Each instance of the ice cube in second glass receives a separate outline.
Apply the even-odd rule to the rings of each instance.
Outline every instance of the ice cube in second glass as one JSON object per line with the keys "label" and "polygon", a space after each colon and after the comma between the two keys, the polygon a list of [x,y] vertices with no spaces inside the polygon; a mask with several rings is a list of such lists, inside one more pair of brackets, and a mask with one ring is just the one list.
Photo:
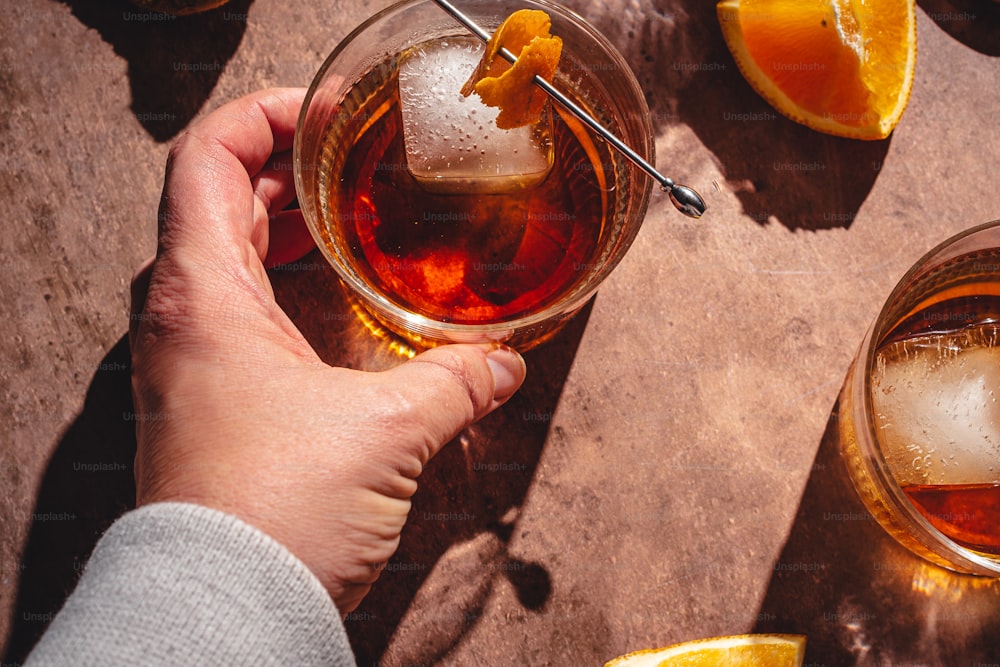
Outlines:
{"label": "ice cube in second glass", "polygon": [[995,394],[1000,386],[1000,348],[996,347],[997,329],[993,324],[951,333],[910,338],[880,348],[872,378],[873,386],[872,398],[882,448],[893,474],[901,485],[999,483],[1000,479],[1000,405]]}
{"label": "ice cube in second glass", "polygon": [[484,46],[480,43],[466,38],[446,38],[419,45],[401,58],[398,75],[407,169],[422,187],[432,192],[496,193],[514,191],[536,185],[544,179],[552,166],[551,123],[548,110],[538,124],[509,130],[498,129],[494,121],[499,110],[485,106],[476,94],[462,97],[460,90],[479,62]]}

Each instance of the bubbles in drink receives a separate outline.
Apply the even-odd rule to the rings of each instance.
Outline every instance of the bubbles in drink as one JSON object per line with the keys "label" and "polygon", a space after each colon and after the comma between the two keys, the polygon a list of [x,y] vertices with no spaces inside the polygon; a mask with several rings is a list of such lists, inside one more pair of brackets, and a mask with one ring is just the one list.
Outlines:
{"label": "bubbles in drink", "polygon": [[485,106],[475,94],[464,98],[459,91],[481,57],[483,44],[465,39],[427,41],[401,56],[398,75],[405,153],[406,170],[426,189],[439,192],[491,193],[511,191],[535,185],[545,178],[552,166],[551,121],[547,113],[538,125],[506,130],[497,129],[494,121],[498,110]]}
{"label": "bubbles in drink", "polygon": [[1000,555],[1000,386],[1000,322],[997,318],[1000,299],[990,296],[955,298],[914,314],[900,324],[877,350],[871,392],[877,436],[890,471],[906,495],[929,523],[957,543],[979,553],[993,556]]}
{"label": "bubbles in drink", "polygon": [[874,375],[872,396],[880,439],[890,467],[900,484],[1000,483],[1000,349],[996,346],[998,329],[996,324],[981,324],[958,331],[906,338],[879,349]]}

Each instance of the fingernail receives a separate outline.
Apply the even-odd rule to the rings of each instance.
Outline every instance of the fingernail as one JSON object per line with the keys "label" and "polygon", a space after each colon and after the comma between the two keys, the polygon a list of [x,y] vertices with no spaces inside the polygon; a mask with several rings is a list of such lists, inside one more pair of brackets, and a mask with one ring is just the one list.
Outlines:
{"label": "fingernail", "polygon": [[509,347],[499,346],[488,353],[486,359],[491,370],[494,382],[494,400],[503,401],[510,397],[521,386],[526,374],[526,367],[523,359],[518,353]]}

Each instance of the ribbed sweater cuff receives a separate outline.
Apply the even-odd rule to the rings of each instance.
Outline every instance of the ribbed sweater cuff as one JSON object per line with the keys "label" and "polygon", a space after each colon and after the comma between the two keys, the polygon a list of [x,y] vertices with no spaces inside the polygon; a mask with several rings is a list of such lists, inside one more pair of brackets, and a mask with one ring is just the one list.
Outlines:
{"label": "ribbed sweater cuff", "polygon": [[191,504],[163,503],[142,507],[121,517],[99,541],[77,586],[28,660],[28,665],[337,665],[355,665],[341,618],[330,597],[310,570],[277,541],[229,514]]}

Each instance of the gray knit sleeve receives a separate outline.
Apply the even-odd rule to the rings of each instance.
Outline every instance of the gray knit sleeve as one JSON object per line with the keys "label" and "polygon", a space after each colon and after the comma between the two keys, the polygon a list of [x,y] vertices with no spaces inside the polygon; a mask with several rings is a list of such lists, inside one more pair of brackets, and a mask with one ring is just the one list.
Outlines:
{"label": "gray knit sleeve", "polygon": [[233,516],[192,504],[164,503],[140,508],[121,517],[99,541],[76,588],[29,657],[26,666],[76,665],[242,665],[351,666],[355,663],[339,613],[323,587],[307,567],[276,541]]}

